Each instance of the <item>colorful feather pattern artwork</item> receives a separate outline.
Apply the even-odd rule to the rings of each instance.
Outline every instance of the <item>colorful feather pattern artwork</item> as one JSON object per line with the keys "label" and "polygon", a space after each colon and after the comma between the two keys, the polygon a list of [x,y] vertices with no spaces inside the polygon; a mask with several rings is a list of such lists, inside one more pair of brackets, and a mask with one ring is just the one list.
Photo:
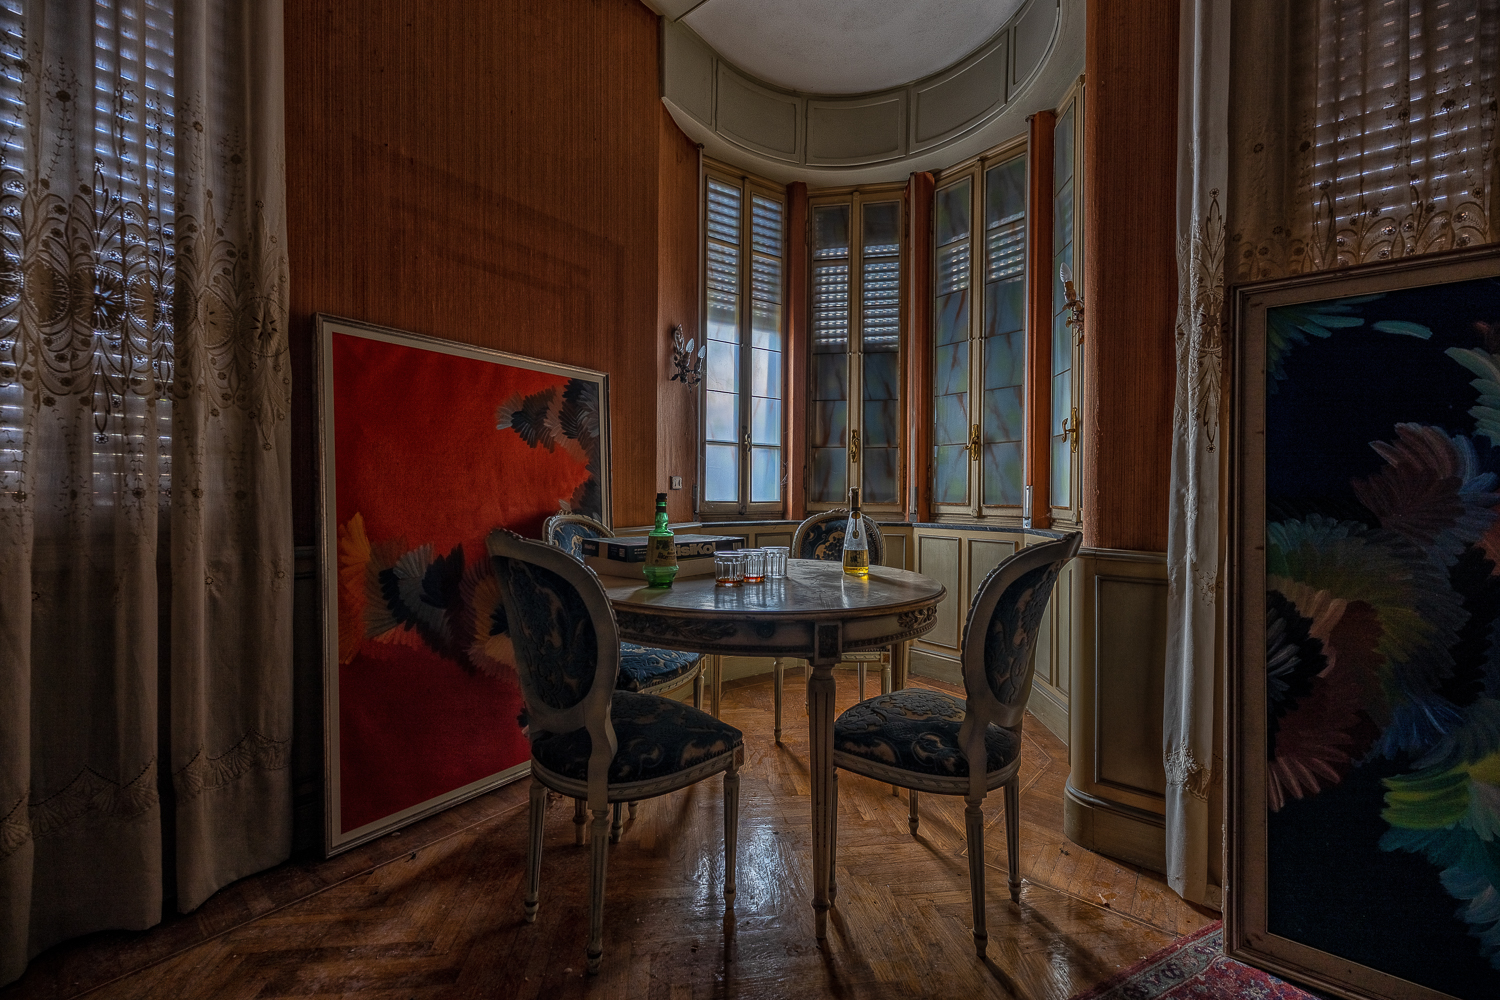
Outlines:
{"label": "colorful feather pattern artwork", "polygon": [[403,539],[372,546],[365,534],[363,518],[357,514],[339,528],[340,566],[339,578],[340,663],[351,663],[364,641],[426,648],[468,670],[496,677],[514,675],[514,659],[505,616],[490,562],[484,558],[465,566],[464,548],[458,545],[445,555],[435,555],[430,544],[408,549]]}
{"label": "colorful feather pattern artwork", "polygon": [[[1364,766],[1379,766],[1384,797],[1379,850],[1424,856],[1488,964],[1500,970],[1500,488],[1500,356],[1500,336],[1490,323],[1471,323],[1428,349],[1434,365],[1454,364],[1464,370],[1441,369],[1442,384],[1462,386],[1465,373],[1475,397],[1454,399],[1451,389],[1423,411],[1429,420],[1385,424],[1352,474],[1335,483],[1310,466],[1284,478],[1270,508],[1286,514],[1266,523],[1267,808],[1274,814],[1327,793]],[[1343,352],[1314,345],[1351,337],[1373,345],[1383,333],[1427,342],[1434,327],[1404,319],[1373,318],[1366,306],[1385,297],[1376,295],[1271,310],[1267,322],[1267,389],[1284,397],[1291,386],[1306,394],[1309,371],[1335,372],[1344,379],[1362,354],[1353,344]],[[1325,351],[1328,367],[1288,369],[1293,353]],[[1305,402],[1272,403],[1292,412]]]}
{"label": "colorful feather pattern artwork", "polygon": [[548,388],[526,396],[517,393],[496,408],[495,418],[497,429],[515,431],[531,448],[543,448],[549,451],[562,450],[577,460],[585,462],[589,476],[566,501],[569,510],[597,518],[601,516],[603,501],[602,489],[601,406],[598,387],[586,379],[571,379],[565,386]]}

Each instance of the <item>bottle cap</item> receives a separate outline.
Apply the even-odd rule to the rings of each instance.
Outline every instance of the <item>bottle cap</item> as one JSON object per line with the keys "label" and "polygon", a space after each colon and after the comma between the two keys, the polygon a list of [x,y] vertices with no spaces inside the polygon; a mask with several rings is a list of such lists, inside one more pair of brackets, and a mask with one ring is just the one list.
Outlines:
{"label": "bottle cap", "polygon": [[852,510],[860,505],[860,487],[849,487],[849,503]]}
{"label": "bottle cap", "polygon": [[659,492],[656,496],[656,502],[659,504],[667,502],[667,493],[663,492]]}

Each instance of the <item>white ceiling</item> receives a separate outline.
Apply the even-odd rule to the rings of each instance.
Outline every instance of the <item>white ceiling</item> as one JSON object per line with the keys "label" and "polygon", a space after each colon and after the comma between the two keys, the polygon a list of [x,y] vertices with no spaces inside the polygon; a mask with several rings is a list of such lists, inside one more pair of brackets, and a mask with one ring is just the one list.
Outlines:
{"label": "white ceiling", "polygon": [[668,17],[675,15],[726,59],[760,80],[786,89],[817,94],[853,94],[894,88],[950,67],[988,40],[1015,14],[1025,0],[704,0],[693,7],[681,0],[657,3]]}

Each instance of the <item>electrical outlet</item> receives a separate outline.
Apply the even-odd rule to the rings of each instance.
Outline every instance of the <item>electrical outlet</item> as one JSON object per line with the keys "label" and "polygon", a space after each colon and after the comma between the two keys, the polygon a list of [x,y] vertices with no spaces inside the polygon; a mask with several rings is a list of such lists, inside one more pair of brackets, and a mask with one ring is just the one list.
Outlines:
{"label": "electrical outlet", "polygon": [[673,490],[680,490],[682,487],[682,477],[678,476],[671,476],[669,479],[669,487]]}

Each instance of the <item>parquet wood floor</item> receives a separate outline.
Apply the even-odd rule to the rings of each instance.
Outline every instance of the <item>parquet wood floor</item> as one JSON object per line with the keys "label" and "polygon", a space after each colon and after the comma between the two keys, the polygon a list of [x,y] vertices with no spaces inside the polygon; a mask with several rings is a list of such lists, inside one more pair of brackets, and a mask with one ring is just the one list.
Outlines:
{"label": "parquet wood floor", "polygon": [[[369,998],[568,997],[726,998],[991,996],[1063,1000],[1217,916],[1184,904],[1157,875],[1077,848],[1061,832],[1067,749],[1033,718],[1026,722],[1021,796],[1023,889],[1019,906],[1008,899],[1001,795],[987,799],[989,956],[979,961],[971,945],[962,799],[924,795],[919,836],[908,833],[906,800],[877,782],[841,772],[837,898],[824,948],[813,939],[806,718],[788,705],[784,748],[771,742],[771,683],[764,675],[725,685],[724,718],[746,731],[747,757],[742,779],[737,900],[727,913],[722,902],[722,792],[717,778],[642,805],[608,860],[604,965],[598,978],[583,975],[589,851],[573,845],[572,803],[558,800],[548,812],[540,915],[532,926],[520,920],[526,842],[526,783],[515,784],[332,860],[285,865],[228,887],[194,915],[139,934],[104,934],[66,944],[38,958],[22,981],[0,991],[0,1000],[58,1000],[88,991],[91,998]],[[840,683],[839,710],[853,702],[853,683]]]}

